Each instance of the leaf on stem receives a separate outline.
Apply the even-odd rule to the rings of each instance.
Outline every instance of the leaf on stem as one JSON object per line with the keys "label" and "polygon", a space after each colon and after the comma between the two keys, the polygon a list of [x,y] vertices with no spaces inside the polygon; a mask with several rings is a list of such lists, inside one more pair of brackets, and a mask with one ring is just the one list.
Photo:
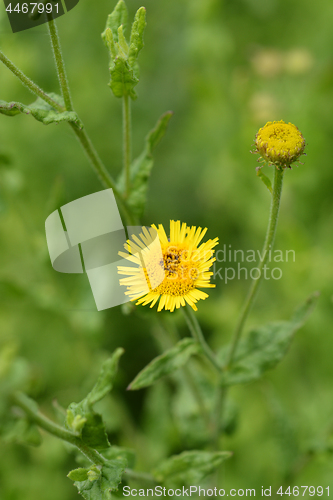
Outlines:
{"label": "leaf on stem", "polygon": [[126,466],[126,460],[122,459],[115,460],[108,460],[100,467],[93,466],[89,469],[77,469],[70,472],[68,476],[71,479],[75,481],[74,483],[81,495],[87,500],[110,500],[112,497],[111,492],[118,490],[118,486],[121,482],[122,476]]}
{"label": "leaf on stem", "polygon": [[152,472],[158,482],[163,483],[166,481],[176,485],[192,484],[198,484],[202,479],[211,474],[220,466],[222,462],[230,457],[232,453],[227,451],[219,452],[213,452],[192,450],[190,451],[186,451],[178,455],[173,456],[164,461]]}
{"label": "leaf on stem", "polygon": [[139,373],[128,387],[128,390],[137,390],[151,385],[162,377],[171,373],[185,365],[188,360],[193,354],[197,354],[201,349],[200,344],[190,338],[185,338],[177,343],[174,347],[168,350],[163,354],[157,357],[153,360],[142,370]]}
{"label": "leaf on stem", "polygon": [[77,434],[83,440],[85,444],[95,449],[100,450],[110,446],[107,436],[104,423],[101,416],[93,410],[93,405],[102,399],[112,388],[113,383],[117,370],[119,358],[124,352],[123,348],[118,348],[113,354],[111,358],[104,362],[98,380],[90,393],[79,403],[71,403],[67,410],[66,426]]}
{"label": "leaf on stem", "polygon": [[[319,293],[314,293],[294,314],[290,321],[270,323],[252,330],[247,337],[239,343],[234,360],[231,367],[222,376],[221,383],[226,386],[250,382],[259,379],[266,371],[275,367],[283,358],[286,354],[296,331],[301,328],[316,304]],[[230,347],[229,345],[221,351],[219,357],[224,363],[227,357]]]}
{"label": "leaf on stem", "polygon": [[[60,112],[51,106],[38,96],[37,100],[30,105],[25,105],[18,102],[12,102],[8,103],[4,101],[0,101],[0,113],[5,115],[12,116],[22,113],[23,114],[30,114],[37,120],[46,125],[53,123],[68,122],[74,123],[79,129],[83,129],[83,124],[79,119],[77,114],[72,111],[66,111]],[[58,105],[64,106],[63,98],[51,92],[49,95]]]}
{"label": "leaf on stem", "polygon": [[126,5],[123,0],[119,0],[117,4],[112,13],[108,16],[105,30],[102,34],[102,37],[107,47],[108,46],[106,38],[106,30],[109,28],[112,32],[113,38],[116,44],[118,41],[118,30],[120,26],[123,26],[123,31],[125,31],[127,25],[128,13]]}
{"label": "leaf on stem", "polygon": [[[130,173],[131,179],[131,192],[127,201],[134,214],[139,218],[142,216],[146,204],[147,194],[148,182],[154,162],[153,155],[154,150],[167,131],[168,124],[173,114],[173,111],[168,111],[161,116],[156,125],[148,134],[145,140],[145,144],[144,149],[140,156],[132,162]],[[125,192],[125,177],[123,171],[117,182],[118,187],[121,192]]]}
{"label": "leaf on stem", "polygon": [[262,171],[261,167],[258,167],[257,170],[257,175],[262,181],[270,192],[272,195],[273,191],[272,185],[270,180]]}
{"label": "leaf on stem", "polygon": [[109,86],[116,97],[130,96],[133,100],[137,98],[134,88],[139,81],[139,75],[138,56],[143,46],[143,36],[146,23],[146,12],[144,7],[139,8],[135,16],[131,31],[129,45],[124,36],[128,16],[126,6],[123,0],[120,0],[113,11],[108,17],[105,30],[102,34],[103,41],[110,52],[111,59],[110,64],[110,73],[111,79]]}

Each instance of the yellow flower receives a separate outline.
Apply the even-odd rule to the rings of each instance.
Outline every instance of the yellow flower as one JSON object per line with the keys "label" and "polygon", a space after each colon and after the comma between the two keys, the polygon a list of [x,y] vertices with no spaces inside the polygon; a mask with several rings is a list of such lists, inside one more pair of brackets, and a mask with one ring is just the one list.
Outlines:
{"label": "yellow flower", "polygon": [[300,156],[304,153],[305,143],[305,139],[297,127],[290,123],[286,124],[282,119],[281,121],[267,122],[265,126],[259,129],[255,141],[256,148],[255,152],[259,153],[263,159],[278,167],[287,168],[294,162],[298,160]]}
{"label": "yellow flower", "polygon": [[[120,279],[120,284],[127,287],[126,293],[132,301],[137,300],[137,304],[154,306],[159,298],[158,312],[164,308],[172,312],[175,308],[179,308],[187,303],[196,311],[196,302],[201,299],[205,299],[209,296],[198,288],[211,288],[216,286],[210,283],[210,278],[213,273],[208,271],[216,259],[213,258],[214,248],[218,242],[218,237],[200,244],[207,230],[200,227],[189,227],[183,222],[170,220],[170,238],[168,238],[162,225],[158,227],[152,225],[153,231],[143,228],[139,238],[133,236],[133,241],[128,240],[124,248],[130,253],[118,252],[121,256],[130,261],[135,267],[118,266],[118,273],[128,277]],[[157,246],[153,241],[155,230],[158,236]]]}

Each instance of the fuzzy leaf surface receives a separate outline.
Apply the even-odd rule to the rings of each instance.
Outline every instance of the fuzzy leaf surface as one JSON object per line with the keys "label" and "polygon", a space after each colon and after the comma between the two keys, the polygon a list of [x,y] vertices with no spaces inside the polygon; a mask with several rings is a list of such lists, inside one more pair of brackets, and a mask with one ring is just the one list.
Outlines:
{"label": "fuzzy leaf surface", "polygon": [[108,28],[111,29],[114,40],[116,44],[118,41],[118,30],[120,26],[123,26],[123,31],[125,31],[127,23],[128,15],[127,8],[123,0],[119,0],[117,4],[112,13],[108,16],[105,30],[102,34],[102,37],[107,47],[106,35],[106,31]]}
{"label": "fuzzy leaf surface", "polygon": [[151,385],[162,377],[171,373],[185,365],[189,358],[194,354],[200,352],[201,348],[199,343],[190,338],[185,338],[177,343],[175,346],[153,360],[142,370],[138,374],[128,388],[130,390],[137,390]]}
{"label": "fuzzy leaf surface", "polygon": [[75,481],[75,485],[82,496],[87,500],[110,500],[112,497],[111,492],[117,490],[122,478],[122,475],[126,466],[126,461],[122,459],[116,460],[108,460],[101,468],[101,473],[99,478],[91,481],[90,479],[82,481]]}
{"label": "fuzzy leaf surface", "polygon": [[[37,120],[46,125],[53,123],[70,122],[74,124],[82,130],[83,126],[75,112],[69,111],[60,112],[52,107],[42,99],[38,97],[36,101],[29,105],[25,105],[18,102],[12,102],[8,103],[4,101],[0,101],[0,113],[9,116],[14,116],[21,113],[24,114],[30,114]],[[56,94],[50,92],[49,96],[60,105],[65,106],[62,98]]]}
{"label": "fuzzy leaf surface", "polygon": [[[265,325],[252,330],[244,340],[240,342],[235,357],[234,361],[230,369],[224,373],[221,382],[226,386],[250,382],[259,379],[266,371],[275,367],[283,358],[286,354],[296,331],[301,328],[317,302],[318,295],[316,292],[296,311],[290,321],[276,322]],[[219,357],[222,362],[226,360],[230,347],[223,349],[220,353]]]}

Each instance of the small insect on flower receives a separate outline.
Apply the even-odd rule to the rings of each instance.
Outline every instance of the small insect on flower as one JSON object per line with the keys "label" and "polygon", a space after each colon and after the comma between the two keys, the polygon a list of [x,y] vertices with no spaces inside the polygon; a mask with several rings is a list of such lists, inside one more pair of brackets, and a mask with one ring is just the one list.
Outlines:
{"label": "small insect on flower", "polygon": [[[152,230],[142,228],[142,232],[139,237],[133,236],[134,242],[128,240],[124,247],[129,253],[120,252],[118,253],[137,267],[118,267],[118,273],[128,277],[120,279],[120,284],[127,287],[125,294],[129,296],[132,301],[137,300],[137,304],[154,306],[159,298],[158,312],[164,308],[172,312],[187,303],[196,311],[196,302],[201,299],[205,299],[209,296],[198,288],[211,288],[216,286],[210,283],[210,278],[213,273],[208,271],[215,260],[213,248],[218,244],[218,237],[200,244],[207,230],[200,227],[189,227],[183,222],[170,220],[170,237],[168,238],[162,225],[158,227],[152,225]],[[153,243],[153,230],[158,236],[158,245]]]}
{"label": "small insect on flower", "polygon": [[256,150],[254,152],[260,154],[262,160],[267,161],[270,165],[274,165],[280,168],[291,168],[291,164],[297,161],[302,154],[304,154],[305,140],[303,136],[297,127],[290,123],[287,124],[282,120],[280,121],[267,122],[265,126],[259,129],[255,139]]}

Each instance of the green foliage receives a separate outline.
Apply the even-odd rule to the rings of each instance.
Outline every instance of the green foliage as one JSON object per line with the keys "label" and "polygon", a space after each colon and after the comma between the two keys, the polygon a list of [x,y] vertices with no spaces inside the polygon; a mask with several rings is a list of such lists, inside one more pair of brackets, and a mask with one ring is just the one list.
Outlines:
{"label": "green foliage", "polygon": [[[145,140],[145,146],[143,151],[138,158],[133,161],[130,168],[131,190],[128,200],[128,204],[136,216],[140,218],[143,214],[147,199],[148,182],[154,162],[153,156],[153,152],[167,131],[168,124],[173,114],[170,110],[162,115],[153,129],[148,134]],[[121,192],[124,192],[125,188],[125,175],[122,171],[118,181],[118,187]]]}
{"label": "green foliage", "polygon": [[128,15],[126,6],[124,1],[120,0],[113,11],[108,17],[105,31],[101,34],[105,44],[109,49],[111,58],[110,63],[110,70],[111,80],[109,85],[111,89],[116,97],[121,97],[128,95],[133,99],[137,98],[134,88],[139,81],[139,68],[137,60],[140,52],[143,47],[143,36],[146,24],[146,12],[144,7],[139,8],[135,16],[131,31],[129,46],[126,40],[124,34],[127,22]]}
{"label": "green foliage", "polygon": [[202,347],[197,342],[190,338],[187,338],[180,341],[172,348],[164,352],[164,353],[153,360],[142,370],[140,372],[131,383],[128,388],[130,390],[137,390],[151,385],[162,377],[171,373],[185,365],[191,356],[200,352]]}
{"label": "green foliage", "polygon": [[[239,343],[232,366],[221,376],[221,384],[226,386],[251,382],[258,379],[267,371],[275,367],[283,358],[286,354],[296,331],[301,328],[309,315],[312,311],[318,299],[318,293],[314,293],[301,307],[297,309],[290,321],[272,323],[258,328],[251,331],[246,338]],[[221,351],[220,357],[223,362],[226,359],[229,346]]]}
{"label": "green foliage", "polygon": [[[8,103],[4,101],[0,101],[0,113],[9,116],[14,116],[21,113],[24,114],[30,114],[37,120],[46,125],[53,123],[57,124],[63,122],[69,122],[74,123],[80,130],[83,126],[75,112],[69,111],[59,112],[52,107],[42,99],[39,97],[30,105],[25,105],[18,102],[12,102]],[[58,95],[53,93],[48,94],[58,105],[64,106],[63,98]]]}
{"label": "green foliage", "polygon": [[211,452],[192,450],[190,451],[186,451],[178,455],[175,455],[164,461],[158,467],[154,469],[153,473],[157,481],[161,483],[167,482],[168,484],[177,485],[190,485],[197,484],[207,476],[211,474],[220,466],[222,462],[231,457],[231,452]]}
{"label": "green foliage", "polygon": [[95,385],[89,394],[79,403],[71,403],[67,410],[66,426],[77,434],[87,446],[99,450],[106,448],[110,446],[105,429],[105,425],[101,416],[93,410],[93,406],[99,401],[111,390],[117,370],[119,358],[123,354],[124,350],[119,347],[113,354],[111,358],[104,362],[98,379]]}
{"label": "green foliage", "polygon": [[118,486],[121,481],[122,475],[126,466],[126,460],[122,459],[116,460],[109,460],[99,467],[94,466],[89,469],[78,469],[71,471],[68,477],[75,481],[75,485],[78,489],[79,493],[87,500],[108,500],[112,498],[111,491],[118,491]]}
{"label": "green foliage", "polygon": [[257,169],[257,175],[262,181],[272,195],[273,192],[272,185],[270,179],[262,172],[262,168],[260,167],[258,168]]}

